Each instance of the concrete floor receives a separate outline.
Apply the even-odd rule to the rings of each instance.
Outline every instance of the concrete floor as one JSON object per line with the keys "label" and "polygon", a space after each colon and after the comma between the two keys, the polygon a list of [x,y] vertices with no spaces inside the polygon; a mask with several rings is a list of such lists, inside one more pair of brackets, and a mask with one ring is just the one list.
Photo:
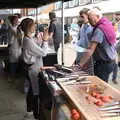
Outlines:
{"label": "concrete floor", "polygon": [[10,83],[7,82],[7,77],[3,76],[0,76],[0,120],[24,120],[23,117],[24,119],[25,109],[25,98],[24,94],[17,89],[18,85],[14,84],[16,85],[12,86],[11,87]]}
{"label": "concrete floor", "polygon": [[[24,117],[26,109],[25,102],[25,95],[20,91],[24,88],[22,87],[21,88],[21,89],[20,89],[17,89],[21,86],[23,86],[24,85],[20,83],[23,83],[23,79],[19,78],[18,77],[14,86],[11,86],[10,83],[8,83],[6,75],[2,75],[1,77],[0,75],[0,120],[33,120],[33,118],[29,119],[25,119]],[[109,80],[109,84],[110,84],[114,87],[120,90],[120,74],[118,74],[118,84],[116,85],[112,83],[111,79]]]}

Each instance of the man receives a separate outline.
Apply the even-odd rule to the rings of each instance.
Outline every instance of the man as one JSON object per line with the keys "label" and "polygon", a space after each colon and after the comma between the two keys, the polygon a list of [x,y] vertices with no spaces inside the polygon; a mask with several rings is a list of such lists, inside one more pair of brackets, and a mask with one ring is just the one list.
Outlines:
{"label": "man", "polygon": [[116,41],[116,38],[114,29],[111,22],[106,18],[104,17],[102,17],[101,11],[96,8],[92,8],[88,13],[88,16],[90,24],[93,26],[94,26],[93,32],[92,34],[90,43],[88,47],[89,51],[85,53],[84,54],[82,58],[79,63],[80,67],[83,67],[90,57],[93,55],[95,61],[94,70],[95,75],[99,77],[105,81],[108,82],[109,74],[113,71],[116,55],[116,51],[114,45]]}
{"label": "man", "polygon": [[92,32],[93,28],[89,23],[87,11],[88,13],[89,9],[85,8],[81,10],[80,13],[80,17],[83,22],[83,23],[80,30],[80,38],[78,42],[78,45],[84,48],[87,48],[90,41],[90,36]]}
{"label": "man", "polygon": [[[91,35],[93,28],[90,24],[88,18],[88,14],[86,13],[90,10],[87,8],[83,8],[80,12],[80,17],[83,23],[80,30],[80,39],[78,40],[76,48],[77,52],[77,57],[75,62],[77,63],[75,64],[79,63],[81,58],[82,58],[83,54],[86,50],[86,47],[87,49],[89,42],[90,44]],[[86,64],[88,64],[90,65],[87,67],[91,67],[91,73],[89,74],[93,74],[93,70],[91,66],[93,62],[92,61],[92,57],[89,62]]]}
{"label": "man", "polygon": [[50,20],[49,33],[50,37],[53,38],[53,42],[56,53],[58,49],[61,41],[62,41],[62,24],[61,26],[60,22],[57,21],[56,14],[54,12],[50,12],[49,15]]}
{"label": "man", "polygon": [[50,25],[48,30],[50,38],[49,43],[49,51],[47,52],[49,52],[47,56],[45,57],[43,61],[44,61],[44,65],[52,65],[57,64],[57,53],[60,43],[62,40],[62,24],[61,26],[60,22],[57,21],[56,14],[54,12],[50,12],[49,15],[50,21]]}

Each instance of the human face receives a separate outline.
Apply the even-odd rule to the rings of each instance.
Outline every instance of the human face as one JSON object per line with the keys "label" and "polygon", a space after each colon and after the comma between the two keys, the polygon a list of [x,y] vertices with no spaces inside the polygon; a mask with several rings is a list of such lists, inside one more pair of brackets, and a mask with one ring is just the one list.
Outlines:
{"label": "human face", "polygon": [[34,23],[29,26],[27,35],[31,37],[34,37],[35,35],[35,24]]}
{"label": "human face", "polygon": [[13,26],[17,26],[18,24],[18,18],[15,18],[13,21]]}
{"label": "human face", "polygon": [[87,23],[88,21],[88,15],[87,15],[83,13],[84,14],[80,14],[80,19],[84,22],[82,23]]}
{"label": "human face", "polygon": [[27,30],[31,33],[34,33],[35,31],[35,24],[32,24],[29,28],[29,30]]}
{"label": "human face", "polygon": [[91,13],[89,13],[88,16],[89,23],[93,26],[97,25],[96,24],[96,18],[97,16]]}

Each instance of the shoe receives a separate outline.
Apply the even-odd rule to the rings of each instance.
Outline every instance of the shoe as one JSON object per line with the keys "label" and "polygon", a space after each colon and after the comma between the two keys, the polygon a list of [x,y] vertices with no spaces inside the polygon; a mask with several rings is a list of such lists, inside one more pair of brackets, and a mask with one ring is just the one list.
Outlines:
{"label": "shoe", "polygon": [[112,80],[112,81],[114,84],[118,84],[118,82],[116,80]]}
{"label": "shoe", "polygon": [[13,82],[13,78],[12,80],[9,76],[7,81],[9,82],[7,83],[12,83]]}
{"label": "shoe", "polygon": [[26,112],[24,116],[24,118],[29,118],[33,117],[33,112]]}

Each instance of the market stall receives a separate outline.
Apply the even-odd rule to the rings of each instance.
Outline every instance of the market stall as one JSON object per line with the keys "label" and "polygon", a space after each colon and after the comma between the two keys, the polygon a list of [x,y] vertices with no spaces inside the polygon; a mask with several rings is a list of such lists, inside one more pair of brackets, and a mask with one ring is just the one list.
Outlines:
{"label": "market stall", "polygon": [[[52,99],[53,97],[52,104],[53,104],[52,109],[52,120],[119,120],[120,118],[120,109],[119,104],[120,92],[114,88],[110,85],[99,78],[95,76],[88,76],[90,75],[86,73],[88,72],[81,71],[77,72],[71,72],[69,71],[70,69],[63,68],[63,70],[58,69],[54,68],[56,69],[48,70],[47,69],[46,79],[47,77],[50,79],[47,79],[47,85],[52,94]],[[49,76],[49,77],[47,76],[48,74]],[[67,71],[68,73],[65,72]]]}

